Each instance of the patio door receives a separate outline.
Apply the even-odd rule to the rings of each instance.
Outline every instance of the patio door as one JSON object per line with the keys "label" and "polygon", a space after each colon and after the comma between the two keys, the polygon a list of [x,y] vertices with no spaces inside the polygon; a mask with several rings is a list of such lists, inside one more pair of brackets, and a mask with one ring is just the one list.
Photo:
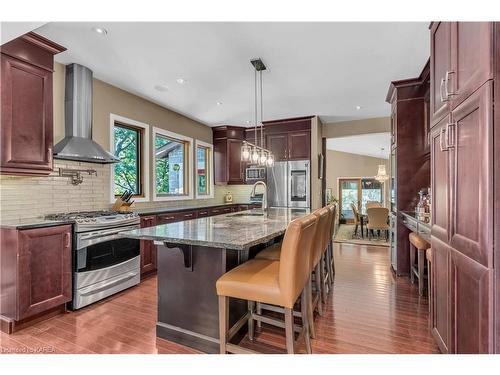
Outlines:
{"label": "patio door", "polygon": [[354,223],[354,216],[351,204],[353,204],[357,207],[359,212],[361,204],[361,178],[349,179],[345,179],[341,178],[339,181],[339,202],[341,209],[341,213],[348,224]]}
{"label": "patio door", "polygon": [[347,223],[350,224],[354,223],[354,217],[351,204],[354,204],[357,208],[359,213],[366,214],[366,203],[369,202],[376,201],[383,204],[383,184],[373,178],[341,178],[339,181],[339,192],[341,212]]}

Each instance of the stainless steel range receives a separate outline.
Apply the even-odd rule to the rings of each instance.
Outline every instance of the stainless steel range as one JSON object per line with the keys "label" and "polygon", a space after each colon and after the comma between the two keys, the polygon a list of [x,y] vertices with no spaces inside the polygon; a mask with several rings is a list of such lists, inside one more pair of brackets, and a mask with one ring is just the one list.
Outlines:
{"label": "stainless steel range", "polygon": [[73,277],[73,300],[72,305],[73,309],[78,309],[137,284],[140,282],[140,244],[139,240],[118,237],[119,232],[140,228],[140,217],[134,213],[123,214],[109,211],[94,211],[92,212],[80,212],[49,215],[45,219],[54,220],[74,220]]}

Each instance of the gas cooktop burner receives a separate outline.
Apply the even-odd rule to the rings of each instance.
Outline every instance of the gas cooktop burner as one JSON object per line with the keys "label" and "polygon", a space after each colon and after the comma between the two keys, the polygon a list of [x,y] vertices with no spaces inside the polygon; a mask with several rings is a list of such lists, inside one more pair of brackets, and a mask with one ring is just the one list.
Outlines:
{"label": "gas cooktop burner", "polygon": [[123,213],[111,211],[81,211],[83,212],[78,212],[60,213],[48,215],[45,218],[49,220],[58,220],[62,219],[67,220],[72,220],[90,218],[95,218],[111,216],[116,216],[118,217],[124,215],[131,215],[135,216],[137,214],[131,213]]}
{"label": "gas cooktop burner", "polygon": [[71,220],[75,222],[75,231],[78,232],[122,226],[127,225],[136,224],[141,222],[137,213],[123,213],[111,211],[83,211],[81,212],[76,212],[52,214],[45,217],[48,220]]}

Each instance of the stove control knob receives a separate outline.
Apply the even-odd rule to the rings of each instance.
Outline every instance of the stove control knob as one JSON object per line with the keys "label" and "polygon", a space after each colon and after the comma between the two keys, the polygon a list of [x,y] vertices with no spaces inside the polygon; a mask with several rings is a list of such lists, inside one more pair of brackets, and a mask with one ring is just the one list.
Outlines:
{"label": "stove control knob", "polygon": [[91,220],[92,222],[96,222],[98,220],[96,218],[92,218]]}
{"label": "stove control knob", "polygon": [[84,222],[90,222],[90,220],[88,219],[84,219]]}

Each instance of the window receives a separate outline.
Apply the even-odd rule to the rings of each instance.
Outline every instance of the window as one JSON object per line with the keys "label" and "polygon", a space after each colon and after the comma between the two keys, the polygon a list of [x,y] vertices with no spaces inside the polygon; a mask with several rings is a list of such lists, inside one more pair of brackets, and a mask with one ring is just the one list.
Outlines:
{"label": "window", "polygon": [[363,178],[361,181],[361,212],[366,215],[366,203],[375,201],[378,202],[383,203],[383,184],[379,181],[373,178]]}
{"label": "window", "polygon": [[120,159],[119,163],[113,164],[111,176],[111,202],[127,191],[132,191],[133,195],[135,201],[149,201],[149,175],[148,171],[149,167],[148,155],[149,125],[141,123],[112,114],[110,117],[110,148],[116,157]]}
{"label": "window", "polygon": [[196,173],[196,192],[197,198],[211,198],[214,196],[213,179],[213,145],[197,140],[196,141],[196,160],[195,158],[196,165],[195,169]]}
{"label": "window", "polygon": [[193,139],[158,128],[154,128],[154,166],[155,200],[192,199],[193,197],[192,180],[192,162],[193,158],[191,156]]}

